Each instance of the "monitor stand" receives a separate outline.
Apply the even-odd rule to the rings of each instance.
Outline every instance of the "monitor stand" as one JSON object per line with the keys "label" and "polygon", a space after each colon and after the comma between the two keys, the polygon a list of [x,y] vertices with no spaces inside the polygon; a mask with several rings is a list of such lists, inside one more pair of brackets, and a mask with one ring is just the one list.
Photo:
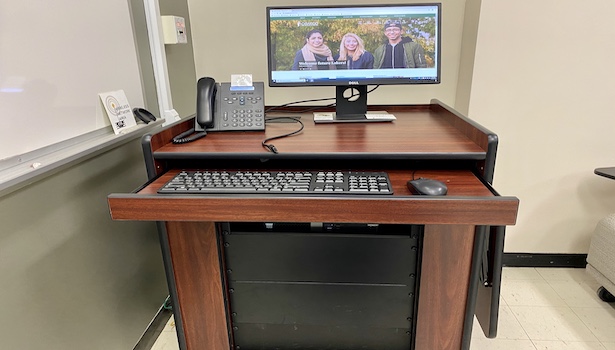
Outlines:
{"label": "monitor stand", "polygon": [[360,85],[356,86],[336,86],[336,112],[314,112],[314,122],[318,124],[325,123],[355,123],[378,122],[390,122],[396,120],[395,116],[384,111],[379,111],[367,112],[367,85]]}
{"label": "monitor stand", "polygon": [[368,121],[365,116],[367,112],[367,85],[358,85],[356,86],[336,86],[336,113],[334,119],[341,122],[353,122],[351,121],[360,122]]}

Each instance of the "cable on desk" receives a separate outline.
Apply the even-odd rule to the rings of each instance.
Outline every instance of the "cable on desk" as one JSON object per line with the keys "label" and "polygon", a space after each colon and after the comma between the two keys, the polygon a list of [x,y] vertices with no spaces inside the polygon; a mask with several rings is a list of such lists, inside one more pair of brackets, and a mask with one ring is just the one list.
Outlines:
{"label": "cable on desk", "polygon": [[[274,106],[271,107],[265,110],[265,113],[271,112],[276,110],[277,109],[283,108],[292,105],[301,103],[316,102],[324,101],[335,100],[335,98],[322,98],[320,99],[315,99],[296,101],[287,103],[282,105]],[[328,105],[324,107],[330,107],[335,105],[335,103]],[[299,111],[295,113],[303,113],[306,111]],[[318,106],[314,108],[321,108],[324,106]]]}
{"label": "cable on desk", "polygon": [[181,144],[191,142],[206,136],[207,132],[206,131],[196,132],[195,131],[195,127],[191,129],[186,131],[182,133],[181,133],[173,138],[172,141],[175,144]]}
{"label": "cable on desk", "polygon": [[[313,99],[297,101],[291,102],[277,106],[273,106],[265,110],[265,113],[271,112],[277,109],[283,108],[292,105],[302,103],[316,102],[334,100],[337,98],[327,98]],[[336,103],[334,103],[324,106],[320,106],[310,107],[306,109],[300,111],[292,112],[293,113],[304,113],[312,111],[318,109],[323,108],[327,108],[336,106]],[[367,95],[381,86],[379,85],[375,85],[371,90],[367,91]],[[352,98],[358,95],[354,93],[348,98]],[[287,112],[289,111],[284,111]]]}
{"label": "cable on desk", "polygon": [[278,139],[294,135],[300,133],[304,128],[304,124],[298,118],[292,117],[272,117],[270,118],[265,119],[266,124],[268,122],[282,121],[281,120],[293,121],[300,124],[300,128],[292,132],[276,136],[270,137],[262,141],[262,146],[269,151],[275,154],[279,153],[275,145],[266,143],[272,140]]}

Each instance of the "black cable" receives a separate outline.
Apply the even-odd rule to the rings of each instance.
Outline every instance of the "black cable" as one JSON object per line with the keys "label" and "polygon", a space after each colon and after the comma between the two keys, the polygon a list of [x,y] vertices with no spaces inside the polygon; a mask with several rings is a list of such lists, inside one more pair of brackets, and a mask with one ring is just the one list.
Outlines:
{"label": "black cable", "polygon": [[206,131],[199,132],[197,133],[194,128],[191,129],[186,131],[182,133],[181,133],[173,138],[172,141],[175,144],[181,144],[191,142],[201,138],[207,135]]}
{"label": "black cable", "polygon": [[375,87],[370,90],[366,92],[368,94],[374,91],[380,87],[380,85],[376,85]]}
{"label": "black cable", "polygon": [[[271,107],[265,110],[265,114],[266,113],[282,108],[292,105],[301,103],[316,102],[332,100],[335,100],[335,98],[322,98],[318,99],[314,99],[297,101],[291,102],[281,105]],[[321,108],[320,106],[316,108]]]}
{"label": "black cable", "polygon": [[301,125],[299,129],[292,132],[276,136],[270,137],[262,141],[262,146],[266,149],[275,154],[279,153],[275,145],[271,144],[267,144],[269,141],[282,138],[291,136],[300,133],[304,128],[304,124],[299,119],[292,117],[273,117],[266,119],[266,122],[269,122],[277,120],[289,120],[297,122]]}
{"label": "black cable", "polygon": [[310,112],[319,109],[324,108],[328,108],[333,107],[337,104],[335,103],[333,103],[328,105],[322,106],[316,106],[308,108],[298,111],[293,111],[293,113],[295,113],[300,114]]}
{"label": "black cable", "polygon": [[[319,99],[314,99],[297,101],[291,102],[281,105],[271,107],[265,110],[265,114],[266,113],[282,108],[292,105],[301,103],[318,102],[323,101],[334,100],[337,98],[321,98]],[[324,106],[319,106],[311,107],[307,109],[299,111],[293,112],[291,113],[305,113],[316,109],[332,107],[336,105],[336,103],[334,103]],[[370,90],[365,93],[368,94],[380,87],[380,85],[376,85]],[[352,98],[356,96],[355,92],[348,98]]]}

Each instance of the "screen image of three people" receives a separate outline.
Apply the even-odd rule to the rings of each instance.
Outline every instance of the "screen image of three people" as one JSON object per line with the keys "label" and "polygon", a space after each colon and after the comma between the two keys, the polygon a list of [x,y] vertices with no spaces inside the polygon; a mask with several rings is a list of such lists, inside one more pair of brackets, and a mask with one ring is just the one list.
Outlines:
{"label": "screen image of three people", "polygon": [[354,33],[347,33],[342,37],[338,54],[334,55],[329,47],[325,43],[324,37],[321,31],[317,29],[309,31],[305,37],[306,44],[295,54],[292,70],[360,69],[424,68],[427,66],[423,47],[409,37],[402,35],[402,25],[400,20],[387,20],[384,25],[384,35],[387,39],[386,42],[376,48],[373,54],[366,50],[362,39]]}

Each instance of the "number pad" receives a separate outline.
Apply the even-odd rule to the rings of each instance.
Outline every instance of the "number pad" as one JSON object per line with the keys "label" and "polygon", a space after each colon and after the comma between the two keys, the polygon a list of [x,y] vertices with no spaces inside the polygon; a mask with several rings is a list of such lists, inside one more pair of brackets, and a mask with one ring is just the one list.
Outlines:
{"label": "number pad", "polygon": [[219,125],[221,130],[265,130],[264,97],[264,84],[261,82],[254,82],[254,90],[246,91],[237,90],[237,91],[230,90],[230,84],[223,83],[221,89],[223,93],[220,105],[222,119]]}

